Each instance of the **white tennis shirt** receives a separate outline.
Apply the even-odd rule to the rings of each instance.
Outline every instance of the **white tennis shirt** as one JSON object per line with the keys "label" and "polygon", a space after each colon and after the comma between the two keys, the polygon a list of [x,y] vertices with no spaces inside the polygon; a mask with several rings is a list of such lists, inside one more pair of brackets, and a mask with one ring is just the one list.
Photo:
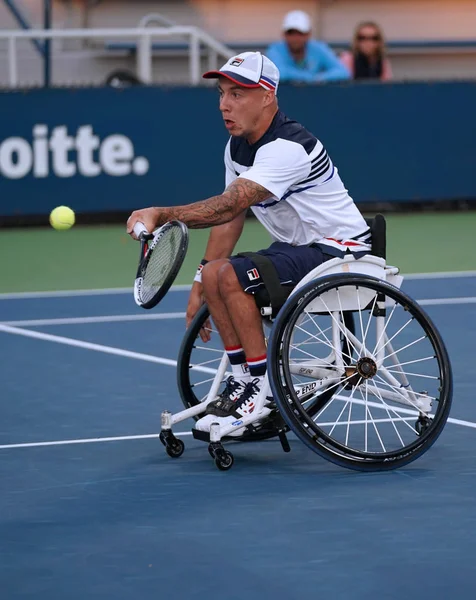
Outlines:
{"label": "white tennis shirt", "polygon": [[297,122],[289,119],[279,110],[269,128],[260,140],[251,146],[244,138],[230,137],[225,150],[226,186],[239,177],[254,181],[274,195],[266,201],[251,207],[254,214],[269,232],[273,240],[298,245],[318,244],[325,252],[340,257],[347,251],[356,252],[369,251],[371,238],[370,231],[362,215],[349,194],[322,143]]}

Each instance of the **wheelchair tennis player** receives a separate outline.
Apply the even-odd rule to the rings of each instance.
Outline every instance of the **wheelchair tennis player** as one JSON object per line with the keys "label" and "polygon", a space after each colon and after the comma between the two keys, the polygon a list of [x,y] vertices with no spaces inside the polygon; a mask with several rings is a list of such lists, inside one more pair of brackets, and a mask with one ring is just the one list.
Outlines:
{"label": "wheelchair tennis player", "polygon": [[[127,232],[134,237],[133,226],[142,221],[149,232],[171,220],[181,221],[190,228],[211,228],[206,251],[195,276],[187,308],[187,326],[205,301],[227,353],[232,370],[218,398],[207,406],[205,415],[195,423],[196,430],[208,432],[212,423],[229,424],[251,413],[266,372],[266,346],[259,307],[264,298],[273,305],[282,304],[295,285],[308,273],[325,261],[351,253],[358,259],[371,251],[371,233],[362,215],[345,188],[337,169],[321,142],[301,125],[279,110],[277,95],[280,74],[274,63],[258,52],[245,52],[232,58],[218,71],[208,71],[203,78],[217,78],[221,113],[230,137],[225,149],[226,186],[222,194],[186,205],[173,207],[152,207],[134,211],[127,221]],[[270,247],[256,253],[232,254],[241,233],[248,208],[252,210],[274,240]],[[205,342],[209,336],[204,328],[201,335]]]}

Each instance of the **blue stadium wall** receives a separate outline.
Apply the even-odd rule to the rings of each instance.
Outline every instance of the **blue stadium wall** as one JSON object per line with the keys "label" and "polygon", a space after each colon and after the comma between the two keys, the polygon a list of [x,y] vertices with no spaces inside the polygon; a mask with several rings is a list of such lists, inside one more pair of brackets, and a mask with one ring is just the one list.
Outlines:
{"label": "blue stadium wall", "polygon": [[[70,205],[79,213],[121,212],[144,206],[189,203],[221,192],[224,184],[223,151],[227,138],[218,109],[218,96],[214,89],[152,87],[117,90],[112,88],[31,90],[0,93],[0,217],[47,214],[56,204]],[[280,107],[291,117],[300,121],[323,141],[353,198],[359,203],[399,203],[456,200],[474,200],[476,196],[476,82],[443,82],[439,83],[339,84],[312,87],[282,86],[279,92]]]}

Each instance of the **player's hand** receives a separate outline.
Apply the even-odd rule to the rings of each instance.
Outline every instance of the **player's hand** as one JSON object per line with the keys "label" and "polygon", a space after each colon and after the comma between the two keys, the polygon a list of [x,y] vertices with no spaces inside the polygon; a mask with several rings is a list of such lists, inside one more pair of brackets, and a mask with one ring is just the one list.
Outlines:
{"label": "player's hand", "polygon": [[127,229],[127,233],[131,235],[135,239],[137,239],[133,231],[134,225],[138,222],[142,222],[147,229],[149,233],[152,233],[160,223],[160,218],[161,214],[160,209],[161,208],[152,207],[148,208],[142,209],[133,212],[128,219],[126,225]]}
{"label": "player's hand", "polygon": [[[192,320],[204,302],[203,292],[203,288],[202,284],[198,282],[194,282],[190,294],[186,314],[186,326],[189,327]],[[201,340],[205,343],[211,340],[211,323],[209,319],[207,319],[199,333]]]}

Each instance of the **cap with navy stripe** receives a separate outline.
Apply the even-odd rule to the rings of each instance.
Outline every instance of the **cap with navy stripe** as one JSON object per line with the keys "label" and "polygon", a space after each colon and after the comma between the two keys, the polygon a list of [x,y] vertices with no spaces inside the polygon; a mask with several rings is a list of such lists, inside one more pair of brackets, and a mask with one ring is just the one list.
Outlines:
{"label": "cap with navy stripe", "polygon": [[277,92],[279,81],[279,71],[277,67],[270,59],[259,52],[245,52],[233,57],[232,57],[218,70],[209,71],[203,74],[203,78],[210,79],[222,76],[227,78],[240,86],[250,88],[257,88],[261,87],[267,90]]}

